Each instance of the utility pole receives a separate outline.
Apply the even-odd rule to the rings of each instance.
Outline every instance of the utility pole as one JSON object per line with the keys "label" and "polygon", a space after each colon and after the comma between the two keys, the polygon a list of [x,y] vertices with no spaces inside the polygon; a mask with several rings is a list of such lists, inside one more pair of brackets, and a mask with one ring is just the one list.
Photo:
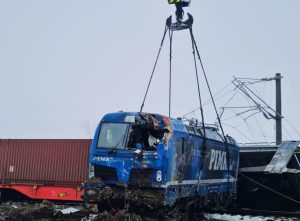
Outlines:
{"label": "utility pole", "polygon": [[279,145],[282,141],[282,113],[281,90],[281,81],[282,77],[280,73],[277,73],[275,78],[276,82],[276,144]]}

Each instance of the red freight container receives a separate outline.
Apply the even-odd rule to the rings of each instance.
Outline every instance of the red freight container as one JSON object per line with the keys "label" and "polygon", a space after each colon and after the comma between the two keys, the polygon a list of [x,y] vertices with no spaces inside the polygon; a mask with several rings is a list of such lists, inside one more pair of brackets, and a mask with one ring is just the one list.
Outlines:
{"label": "red freight container", "polygon": [[90,147],[92,140],[88,139],[4,139],[0,139],[0,188],[7,188],[14,189],[21,192],[29,197],[36,199],[72,200],[80,200],[80,185],[87,178],[88,164],[88,156]]}

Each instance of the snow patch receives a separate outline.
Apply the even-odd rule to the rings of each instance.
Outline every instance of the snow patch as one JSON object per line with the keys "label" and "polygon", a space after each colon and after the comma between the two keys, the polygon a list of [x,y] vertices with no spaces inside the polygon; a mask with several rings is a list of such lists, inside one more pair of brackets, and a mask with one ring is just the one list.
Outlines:
{"label": "snow patch", "polygon": [[71,207],[64,209],[60,210],[61,213],[64,214],[69,214],[78,212],[79,210],[73,207]]}
{"label": "snow patch", "polygon": [[205,217],[209,219],[216,219],[228,221],[283,221],[281,220],[289,221],[293,221],[296,219],[290,218],[277,218],[271,217],[253,216],[244,216],[238,215],[220,214],[205,214]]}

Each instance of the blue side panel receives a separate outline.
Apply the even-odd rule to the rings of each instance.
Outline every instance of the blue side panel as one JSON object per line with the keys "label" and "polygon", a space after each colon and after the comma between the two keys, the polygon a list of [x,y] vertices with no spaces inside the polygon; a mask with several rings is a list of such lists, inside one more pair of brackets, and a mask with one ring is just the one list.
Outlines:
{"label": "blue side panel", "polygon": [[[229,175],[228,173],[226,149],[225,144],[219,141],[211,140],[207,140],[206,147],[204,151],[204,139],[199,137],[189,135],[183,132],[175,131],[171,140],[167,154],[169,158],[168,177],[166,185],[166,204],[171,205],[179,198],[184,197],[189,197],[197,195],[203,196],[213,192],[236,192],[236,173],[238,168],[239,156],[239,147],[234,145],[228,144],[229,152]],[[184,140],[184,145],[180,144],[180,140]]]}
{"label": "blue side panel", "polygon": [[176,185],[170,186],[166,188],[165,201],[166,205],[171,205],[175,203],[178,198],[183,198],[195,196],[206,196],[210,193],[215,192],[227,192],[229,186],[229,190],[234,192],[235,188],[236,188],[236,184],[232,182],[227,185],[227,183],[223,182],[224,183],[210,184],[202,184],[198,185],[196,184]]}
{"label": "blue side panel", "polygon": [[[204,138],[193,134],[189,134],[183,121],[178,119],[170,119],[160,115],[152,115],[162,128],[166,129],[165,137],[169,137],[165,143],[162,139],[154,151],[143,150],[142,154],[136,154],[134,148],[127,148],[115,150],[100,148],[96,148],[100,130],[100,123],[97,127],[91,149],[90,156],[90,163],[96,166],[102,166],[116,170],[117,177],[117,181],[112,181],[108,180],[107,184],[111,185],[118,182],[122,182],[129,185],[129,181],[130,175],[133,169],[153,169],[151,185],[146,186],[153,189],[157,188],[164,190],[165,194],[165,203],[171,205],[179,198],[183,197],[204,196],[214,192],[236,191],[236,182],[239,159],[239,147],[232,144],[228,144],[228,155],[225,144],[219,140],[207,139],[204,146]],[[119,112],[105,115],[101,122],[118,122],[120,123],[125,121],[126,116],[131,116],[140,117],[139,113]],[[162,180],[157,183],[155,175],[159,169],[162,175]],[[151,128],[155,131],[156,128]],[[146,142],[148,138],[146,135]]]}

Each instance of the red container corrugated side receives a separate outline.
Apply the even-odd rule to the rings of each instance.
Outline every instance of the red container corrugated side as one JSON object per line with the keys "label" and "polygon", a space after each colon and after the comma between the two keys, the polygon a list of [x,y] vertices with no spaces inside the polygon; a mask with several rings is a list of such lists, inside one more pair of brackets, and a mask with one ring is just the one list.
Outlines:
{"label": "red container corrugated side", "polygon": [[81,183],[85,181],[88,175],[88,156],[92,140],[88,139],[0,139],[0,188],[7,188],[14,189],[33,199],[68,200],[81,200],[80,196],[81,192]]}

